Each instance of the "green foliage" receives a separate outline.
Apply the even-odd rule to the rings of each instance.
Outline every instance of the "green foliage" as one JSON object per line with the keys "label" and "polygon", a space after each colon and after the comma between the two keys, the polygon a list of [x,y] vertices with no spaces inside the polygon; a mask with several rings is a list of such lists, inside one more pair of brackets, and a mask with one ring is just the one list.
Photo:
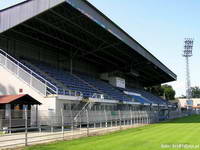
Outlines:
{"label": "green foliage", "polygon": [[166,85],[161,85],[163,86],[159,85],[146,88],[148,89],[146,90],[154,94],[155,95],[163,97],[168,100],[175,100],[175,93],[176,95],[175,91],[171,85],[170,85],[164,84]]}
{"label": "green foliage", "polygon": [[153,86],[152,90],[152,94],[153,93],[159,96],[163,96],[164,90],[161,85],[157,85],[159,86]]}
{"label": "green foliage", "polygon": [[159,96],[163,96],[164,90],[161,86],[162,85],[157,85],[155,86],[154,86],[146,88],[146,92],[147,91],[155,95]]}
{"label": "green foliage", "polygon": [[191,90],[192,98],[200,98],[200,88],[197,86],[193,87],[191,87]]}
{"label": "green foliage", "polygon": [[171,85],[164,84],[166,85],[162,85],[163,91],[164,89],[164,94],[167,100],[175,100],[175,94],[176,94],[174,89],[173,89]]}
{"label": "green foliage", "polygon": [[[163,144],[168,144],[172,145],[173,144],[177,145],[180,144],[199,145],[200,141],[199,135],[200,127],[200,118],[199,114],[194,116],[191,116],[183,118],[176,119],[171,121],[162,123],[154,124],[148,126],[130,129],[123,131],[113,133],[102,136],[97,136],[85,138],[78,139],[70,141],[65,141],[57,142],[53,143],[27,147],[25,150],[164,150],[161,146]],[[180,150],[180,148],[173,148],[173,150]],[[166,150],[170,150],[170,148],[163,148]],[[195,149],[200,149],[199,147]]]}

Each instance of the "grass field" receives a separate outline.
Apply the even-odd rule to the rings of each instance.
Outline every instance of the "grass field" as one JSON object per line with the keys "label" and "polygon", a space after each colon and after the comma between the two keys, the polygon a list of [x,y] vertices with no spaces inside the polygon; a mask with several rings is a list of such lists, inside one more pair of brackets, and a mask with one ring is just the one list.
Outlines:
{"label": "grass field", "polygon": [[[77,139],[77,140],[57,142],[55,143],[44,145],[39,145],[25,148],[25,150],[161,150],[159,149],[165,150],[172,149],[174,150],[179,149],[200,149],[200,116],[192,116],[178,119],[167,122],[151,125],[143,127],[136,128],[109,134],[103,136],[99,136]],[[181,143],[183,145],[177,145]],[[190,145],[192,147],[186,147]]]}

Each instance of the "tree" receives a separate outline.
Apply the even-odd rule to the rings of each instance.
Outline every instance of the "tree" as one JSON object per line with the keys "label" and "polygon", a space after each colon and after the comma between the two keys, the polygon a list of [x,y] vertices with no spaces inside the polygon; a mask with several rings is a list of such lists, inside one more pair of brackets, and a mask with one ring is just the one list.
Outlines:
{"label": "tree", "polygon": [[145,89],[155,95],[164,97],[168,100],[175,100],[175,93],[176,95],[175,91],[171,85],[169,85],[165,84],[165,85],[160,86],[162,85],[160,85],[149,87]]}
{"label": "tree", "polygon": [[146,88],[147,91],[155,95],[159,96],[163,96],[164,90],[161,86],[162,85],[158,85],[154,86]]}
{"label": "tree", "polygon": [[192,98],[200,98],[200,88],[197,86],[193,87],[191,87],[191,94]]}
{"label": "tree", "polygon": [[164,84],[166,85],[162,85],[162,87],[164,91],[165,98],[168,100],[175,100],[175,93],[176,95],[175,91],[171,85],[170,85]]}

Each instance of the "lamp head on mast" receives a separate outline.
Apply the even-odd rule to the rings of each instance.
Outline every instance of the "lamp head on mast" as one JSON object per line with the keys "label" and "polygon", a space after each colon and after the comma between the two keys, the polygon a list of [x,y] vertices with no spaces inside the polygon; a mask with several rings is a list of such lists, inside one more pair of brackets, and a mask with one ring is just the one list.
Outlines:
{"label": "lamp head on mast", "polygon": [[185,57],[191,57],[192,55],[193,43],[193,39],[191,38],[185,38],[184,44],[184,48],[183,55]]}

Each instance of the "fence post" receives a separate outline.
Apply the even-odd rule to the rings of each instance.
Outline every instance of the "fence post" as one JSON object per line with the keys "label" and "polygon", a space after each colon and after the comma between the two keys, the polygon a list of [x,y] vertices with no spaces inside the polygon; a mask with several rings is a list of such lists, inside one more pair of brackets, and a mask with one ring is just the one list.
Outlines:
{"label": "fence post", "polygon": [[81,113],[79,119],[80,117],[79,126],[80,130],[82,127],[82,121],[81,116],[82,118]]}
{"label": "fence post", "polygon": [[150,116],[149,120],[149,124],[153,123],[152,122],[152,111],[150,111],[150,114],[149,118]]}
{"label": "fence post", "polygon": [[110,123],[110,127],[113,127],[113,119],[114,121],[113,116],[113,111],[110,111],[109,115],[111,115],[109,117],[111,125]]}
{"label": "fence post", "polygon": [[148,121],[149,119],[148,123],[151,124],[151,111],[149,111],[149,115],[148,118],[149,118]]}
{"label": "fence post", "polygon": [[39,132],[41,133],[42,132],[41,125],[41,118],[38,123],[39,125]]}
{"label": "fence post", "polygon": [[52,134],[54,129],[53,128],[53,121],[54,117],[53,119],[54,116],[52,116],[51,123],[51,132]]}
{"label": "fence post", "polygon": [[136,109],[135,114],[135,124],[137,127],[138,123],[138,111]]}
{"label": "fence post", "polygon": [[116,110],[115,112],[115,125],[117,128],[118,123],[117,114],[116,116],[117,112]]}
{"label": "fence post", "polygon": [[71,121],[70,124],[71,122],[71,130],[72,134],[71,139],[73,139],[74,131],[74,120],[71,108],[70,111],[69,117]]}
{"label": "fence post", "polygon": [[122,112],[123,120],[123,124],[125,127],[126,123],[126,112],[128,111],[122,111],[123,113]]}
{"label": "fence post", "polygon": [[140,121],[140,125],[142,125],[142,115],[140,110],[139,112],[139,116],[140,120],[139,118]]}
{"label": "fence post", "polygon": [[41,128],[40,123],[38,112],[38,106],[37,104],[35,109],[36,113],[35,111],[36,117],[36,127],[38,128],[39,132],[41,132]]}
{"label": "fence post", "polygon": [[106,110],[104,109],[105,121],[105,126],[107,129],[107,117]]}
{"label": "fence post", "polygon": [[143,126],[144,122],[144,115],[143,117],[144,114],[142,110],[141,112],[141,123]]}
{"label": "fence post", "polygon": [[133,124],[135,127],[135,110],[133,110],[132,112],[133,116],[132,114],[133,120]]}
{"label": "fence post", "polygon": [[10,109],[9,114],[9,132],[11,135],[12,131],[12,114],[11,105],[10,107],[9,111]]}
{"label": "fence post", "polygon": [[63,141],[64,139],[64,116],[63,109],[61,109],[61,119],[62,127],[62,131]]}
{"label": "fence post", "polygon": [[86,109],[86,113],[87,123],[87,136],[89,136],[89,118],[88,109]]}
{"label": "fence post", "polygon": [[95,116],[97,115],[96,110],[96,106],[94,111],[93,112],[95,113],[92,113],[92,119],[94,126],[95,129],[96,127],[96,121]]}
{"label": "fence post", "polygon": [[153,112],[149,111],[149,124],[151,124],[151,121],[152,113]]}
{"label": "fence post", "polygon": [[133,116],[131,108],[130,110],[131,122],[130,121],[132,127],[133,124]]}
{"label": "fence post", "polygon": [[[103,118],[101,117],[100,122],[100,128],[102,128],[102,122]],[[102,109],[100,112],[100,116],[103,116],[102,115]]]}
{"label": "fence post", "polygon": [[119,119],[120,131],[121,129],[121,114],[120,110],[118,111],[119,115]]}
{"label": "fence post", "polygon": [[27,105],[25,105],[25,112],[24,110],[25,114],[25,146],[29,145],[28,144],[28,132],[27,134],[28,130],[28,120],[27,109]]}

